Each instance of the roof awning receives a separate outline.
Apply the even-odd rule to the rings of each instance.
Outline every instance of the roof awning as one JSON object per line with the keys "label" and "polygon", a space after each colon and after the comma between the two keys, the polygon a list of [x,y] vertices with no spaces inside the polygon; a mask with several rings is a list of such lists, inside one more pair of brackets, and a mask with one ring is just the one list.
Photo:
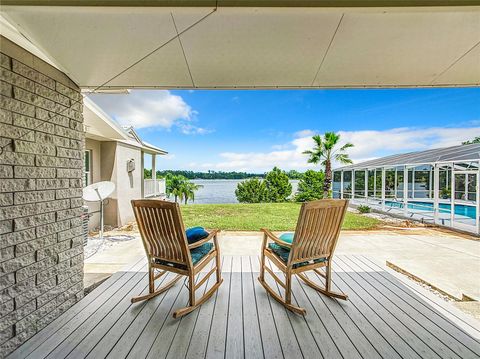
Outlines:
{"label": "roof awning", "polygon": [[[476,162],[480,162],[480,144],[468,144],[462,145],[427,150],[394,155],[383,157],[368,161],[341,167],[334,170],[336,171],[343,170],[356,170],[371,169],[390,166],[417,165],[453,162],[468,162],[472,161]],[[478,163],[475,167],[478,168]]]}
{"label": "roof awning", "polygon": [[[67,1],[15,1],[3,0],[1,15],[56,65],[83,88],[208,88],[344,88],[477,86],[480,82],[480,6],[412,6],[421,5],[478,4],[478,1],[412,1],[347,0],[339,2],[345,7],[331,7],[339,1],[289,1],[285,0],[257,1],[250,0],[160,1],[69,1],[73,4],[86,6],[28,6],[8,4],[63,4]],[[96,3],[113,6],[87,6]],[[139,3],[153,6],[131,6]]]}
{"label": "roof awning", "polygon": [[103,141],[120,140],[128,140],[129,138],[126,132],[113,120],[99,107],[91,100],[85,96],[84,100],[83,113],[85,130],[87,138]]}

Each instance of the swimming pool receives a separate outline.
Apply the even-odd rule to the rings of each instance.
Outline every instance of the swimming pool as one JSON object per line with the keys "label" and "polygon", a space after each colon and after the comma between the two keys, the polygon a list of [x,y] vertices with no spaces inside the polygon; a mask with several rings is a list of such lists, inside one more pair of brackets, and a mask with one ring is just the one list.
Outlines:
{"label": "swimming pool", "polygon": [[[467,205],[455,204],[454,211],[455,215],[463,216],[468,217],[472,219],[476,219],[476,207]],[[412,202],[408,202],[408,208],[411,209],[423,211],[433,211],[433,203],[429,202],[414,201]],[[451,213],[451,205],[447,203],[440,203],[440,213]],[[402,208],[405,206],[400,202],[386,201],[385,205],[392,208]]]}

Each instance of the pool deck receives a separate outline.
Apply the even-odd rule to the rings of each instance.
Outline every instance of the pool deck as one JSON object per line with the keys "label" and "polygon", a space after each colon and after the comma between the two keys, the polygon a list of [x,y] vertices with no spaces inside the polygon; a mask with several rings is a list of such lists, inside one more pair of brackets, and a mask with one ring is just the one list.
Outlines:
{"label": "pool deck", "polygon": [[[403,203],[391,201],[390,202],[396,205],[382,207],[380,199],[372,199],[366,200],[362,198],[357,198],[350,200],[350,203],[356,206],[361,205],[366,205],[379,212],[395,216],[395,217],[408,219],[420,222],[434,224],[434,216],[433,207],[429,210],[420,208],[421,199],[413,200],[409,201],[409,205],[413,204],[416,207],[408,208],[408,212],[406,215],[403,209]],[[475,218],[470,216],[454,213],[454,228],[474,234],[476,231],[476,227]],[[450,227],[451,219],[450,212],[446,212],[448,209],[441,209],[439,213],[439,224],[446,227]],[[464,206],[464,204],[456,204],[456,206]],[[424,208],[430,209],[430,205]]]}

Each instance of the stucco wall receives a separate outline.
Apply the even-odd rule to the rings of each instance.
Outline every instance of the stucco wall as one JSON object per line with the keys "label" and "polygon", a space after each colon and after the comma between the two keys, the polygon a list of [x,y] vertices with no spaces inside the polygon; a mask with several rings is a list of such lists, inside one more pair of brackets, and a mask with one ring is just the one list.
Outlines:
{"label": "stucco wall", "polygon": [[[142,198],[142,194],[141,190],[142,186],[141,165],[141,149],[119,143],[117,146],[116,157],[117,166],[116,167],[117,189],[115,196],[117,203],[117,220],[118,226],[124,226],[129,222],[134,221],[134,216],[131,204],[131,199],[138,199]],[[132,158],[135,162],[135,170],[131,172],[127,172],[127,160]]]}
{"label": "stucco wall", "polygon": [[0,158],[0,357],[5,356],[40,330],[83,297],[83,244],[81,220],[84,136],[82,110],[82,97],[76,85],[62,73],[5,38],[0,38]]}
{"label": "stucco wall", "polygon": [[[134,216],[131,207],[130,199],[137,199],[142,197],[142,186],[141,159],[142,153],[139,148],[113,141],[102,141],[100,144],[100,161],[101,165],[100,172],[100,180],[105,181],[113,181],[116,185],[116,189],[106,202],[104,210],[104,220],[106,225],[117,227],[122,226],[134,220]],[[135,163],[135,170],[130,173],[127,170],[127,159],[134,159]]]}
{"label": "stucco wall", "polygon": [[[86,139],[85,144],[85,150],[91,150],[91,165],[92,179],[92,183],[95,183],[101,181],[101,141],[94,140],[90,139]],[[95,213],[90,216],[89,221],[89,230],[92,230],[98,228],[100,221],[100,215],[98,212],[100,208],[99,204],[94,202],[85,202],[89,209],[89,213]]]}

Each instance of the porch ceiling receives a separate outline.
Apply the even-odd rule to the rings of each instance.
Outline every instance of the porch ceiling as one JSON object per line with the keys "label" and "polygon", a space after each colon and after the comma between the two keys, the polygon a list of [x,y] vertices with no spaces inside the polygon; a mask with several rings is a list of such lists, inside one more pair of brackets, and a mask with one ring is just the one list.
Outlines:
{"label": "porch ceiling", "polygon": [[[353,7],[337,8],[325,6],[313,7],[219,7],[216,11],[205,2],[205,7],[155,7],[21,6],[2,6],[2,15],[35,45],[45,53],[47,57],[82,87],[95,88],[103,84],[105,88],[304,88],[454,86],[478,86],[480,82],[480,7],[469,6],[417,7]],[[364,6],[383,4],[395,5],[399,2],[363,1]],[[444,4],[449,2],[424,2],[419,4]],[[133,66],[131,65],[150,53],[145,59]],[[312,1],[316,3],[332,4],[327,1]],[[283,1],[284,5],[291,6],[291,2]]]}

